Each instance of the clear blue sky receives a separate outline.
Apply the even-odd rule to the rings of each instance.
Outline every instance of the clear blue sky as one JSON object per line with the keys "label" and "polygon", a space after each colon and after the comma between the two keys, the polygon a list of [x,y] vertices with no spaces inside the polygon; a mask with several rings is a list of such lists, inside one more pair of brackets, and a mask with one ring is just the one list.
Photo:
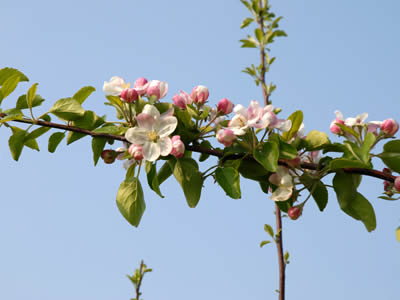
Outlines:
{"label": "clear blue sky", "polygon": [[[119,213],[115,203],[117,189],[125,174],[120,164],[93,166],[90,139],[86,138],[67,147],[63,144],[54,155],[47,152],[47,138],[40,139],[41,153],[24,149],[18,164],[12,160],[7,144],[9,130],[2,127],[0,131],[1,189],[0,214],[0,299],[15,300],[89,300],[128,299],[133,296],[133,289],[125,274],[131,273],[142,258],[155,270],[143,281],[144,300],[257,299],[275,299],[278,286],[276,252],[273,245],[260,249],[259,242],[266,238],[262,224],[274,224],[273,203],[251,182],[242,179],[242,200],[231,200],[210,179],[206,183],[197,209],[188,208],[179,186],[172,178],[161,187],[166,198],[161,199],[144,184],[147,209],[138,229],[131,227]],[[112,111],[103,106],[102,84],[112,76],[119,75],[132,82],[140,76],[168,81],[170,90],[167,99],[180,89],[189,91],[197,84],[209,86],[211,105],[224,96],[245,106],[253,99],[261,100],[261,93],[248,76],[239,71],[249,64],[257,62],[258,56],[254,50],[241,49],[238,40],[247,34],[238,27],[248,13],[239,1],[208,0],[196,1],[122,1],[19,1],[3,0],[1,4],[1,29],[0,67],[18,67],[34,82],[39,82],[38,93],[48,100],[46,108],[59,98],[71,96],[83,85],[94,85],[98,91],[85,102],[85,108],[112,115]],[[370,112],[369,120],[400,119],[399,77],[400,63],[399,17],[400,2],[395,0],[275,1],[271,3],[276,14],[285,16],[281,24],[290,37],[276,42],[272,49],[277,60],[269,76],[278,87],[273,97],[274,104],[283,108],[284,117],[298,109],[304,110],[306,128],[327,131],[337,108],[347,116]],[[369,234],[362,225],[341,212],[333,193],[325,212],[320,213],[312,202],[307,205],[302,217],[296,221],[284,220],[284,244],[292,257],[287,269],[287,299],[327,300],[348,299],[398,299],[398,285],[400,281],[400,244],[395,240],[394,230],[400,223],[400,202],[387,202],[377,198],[382,190],[382,182],[366,178],[360,190],[374,205],[378,222],[377,230]],[[4,101],[2,107],[11,107],[15,97]],[[26,83],[18,92],[23,93],[29,87]]]}

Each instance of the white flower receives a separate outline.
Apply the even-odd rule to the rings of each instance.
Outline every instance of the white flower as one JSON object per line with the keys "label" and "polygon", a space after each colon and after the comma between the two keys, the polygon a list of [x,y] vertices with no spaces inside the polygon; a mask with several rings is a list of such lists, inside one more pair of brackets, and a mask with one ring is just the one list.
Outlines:
{"label": "white flower", "polygon": [[232,130],[235,135],[245,135],[247,128],[251,127],[255,127],[256,123],[260,120],[263,114],[263,109],[257,101],[252,100],[247,110],[243,105],[239,104],[235,106],[234,111],[235,115],[229,123],[228,128]]}
{"label": "white flower", "polygon": [[283,132],[289,131],[292,125],[291,120],[279,119],[277,117],[275,113],[274,112],[274,107],[271,105],[266,105],[263,110],[263,114],[260,121],[254,126],[257,128],[265,128],[269,127],[271,128],[275,128],[282,131]]}
{"label": "white flower", "polygon": [[125,137],[130,143],[143,146],[143,151],[144,159],[148,161],[154,161],[158,159],[160,155],[165,156],[169,155],[172,149],[172,143],[169,135],[174,131],[177,126],[177,121],[176,117],[172,116],[173,109],[166,112],[161,116],[159,112],[153,105],[146,104],[142,112],[136,118],[138,126],[127,130]]}
{"label": "white flower", "polygon": [[289,171],[286,167],[280,166],[277,167],[277,172],[271,175],[269,178],[270,183],[271,183],[277,186],[277,188],[272,194],[270,198],[274,201],[283,201],[287,200],[292,196],[293,188],[293,182],[292,177],[289,173]]}
{"label": "white flower", "polygon": [[130,87],[130,83],[127,84],[121,77],[115,76],[111,78],[109,82],[104,82],[103,87],[103,92],[104,90],[105,94],[115,96],[120,96],[121,92],[125,89],[129,88]]}
{"label": "white flower", "polygon": [[[362,126],[367,118],[368,117],[368,113],[362,113],[361,115],[357,115],[357,117],[355,118],[351,118],[351,117],[346,119],[345,121],[345,125],[350,127],[357,126]],[[340,111],[339,113],[341,114]]]}

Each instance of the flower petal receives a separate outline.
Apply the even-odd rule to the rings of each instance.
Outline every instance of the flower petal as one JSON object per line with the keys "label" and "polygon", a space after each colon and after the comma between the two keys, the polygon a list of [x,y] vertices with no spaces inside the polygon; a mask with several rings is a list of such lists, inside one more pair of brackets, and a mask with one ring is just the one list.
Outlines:
{"label": "flower petal", "polygon": [[270,198],[274,201],[285,201],[289,199],[291,197],[292,193],[292,189],[290,188],[285,188],[279,187],[281,188],[276,189],[272,194]]}
{"label": "flower petal", "polygon": [[154,117],[155,119],[159,119],[160,117],[160,113],[155,106],[147,104],[146,104],[143,109],[142,113],[145,113],[150,115]]}
{"label": "flower petal", "polygon": [[160,155],[160,148],[158,144],[156,143],[150,142],[146,142],[143,146],[143,155],[145,160],[150,161],[155,161]]}
{"label": "flower petal", "polygon": [[165,117],[165,118],[158,120],[160,121],[156,123],[154,128],[158,134],[161,138],[166,137],[172,133],[176,128],[178,123],[176,117],[172,117],[174,116],[170,117]]}
{"label": "flower petal", "polygon": [[138,127],[133,127],[135,128],[130,128],[126,131],[125,136],[126,139],[131,143],[138,145],[142,145],[148,141],[148,135],[147,137],[148,132],[146,129]]}
{"label": "flower petal", "polygon": [[160,149],[160,153],[162,156],[166,156],[170,154],[172,150],[173,147],[171,139],[167,136],[167,137],[160,138],[158,141],[158,145]]}
{"label": "flower petal", "polygon": [[141,128],[143,128],[149,131],[153,130],[153,127],[156,122],[156,120],[152,115],[145,113],[141,112],[136,118],[138,125]]}

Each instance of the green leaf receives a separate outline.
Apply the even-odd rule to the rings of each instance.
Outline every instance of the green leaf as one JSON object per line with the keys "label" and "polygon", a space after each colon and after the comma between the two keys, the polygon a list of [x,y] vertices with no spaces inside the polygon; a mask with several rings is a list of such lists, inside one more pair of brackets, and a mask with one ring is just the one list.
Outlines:
{"label": "green leaf", "polygon": [[27,139],[27,137],[25,137],[24,145],[34,150],[39,151],[39,147],[37,141],[34,139]]}
{"label": "green leaf", "polygon": [[303,112],[299,110],[290,115],[288,119],[289,120],[291,120],[292,124],[291,128],[288,132],[284,132],[282,135],[284,139],[288,141],[294,137],[298,131],[303,121]]}
{"label": "green leaf", "polygon": [[332,159],[329,165],[332,170],[347,168],[364,168],[371,169],[371,166],[362,162],[358,160],[353,160],[341,158],[337,158],[339,159]]}
{"label": "green leaf", "polygon": [[[27,94],[20,96],[17,101],[16,108],[19,109],[25,109],[29,108],[26,95]],[[41,96],[36,94],[33,99],[31,103],[31,107],[33,107],[40,106],[44,100]]]}
{"label": "green leaf", "polygon": [[269,234],[273,239],[274,237],[274,231],[273,229],[270,225],[266,224],[264,226],[264,231]]}
{"label": "green leaf", "polygon": [[27,105],[30,110],[32,116],[32,107],[33,101],[36,95],[37,87],[38,83],[34,83],[28,91],[26,95]]}
{"label": "green leaf", "polygon": [[260,28],[256,28],[254,31],[256,37],[259,42],[262,43],[263,39],[263,33],[261,29]]}
{"label": "green leaf", "polygon": [[[274,142],[267,142],[261,145],[261,149],[258,148],[254,149],[253,155],[256,161],[260,163],[266,170],[272,172],[276,172],[279,156],[279,149],[278,145]],[[296,150],[296,154],[297,156],[297,152]]]}
{"label": "green leaf", "polygon": [[246,6],[251,13],[253,11],[251,5],[245,0],[239,0],[243,3],[242,4]]}
{"label": "green leaf", "polygon": [[[312,192],[312,196],[321,212],[322,211],[325,209],[325,208],[328,202],[328,192],[326,186],[320,181],[316,183],[315,182],[314,191]],[[312,190],[313,189],[309,188],[307,189],[311,192]]]}
{"label": "green leaf", "polygon": [[8,115],[7,116],[0,118],[0,124],[2,124],[9,121],[15,120],[19,120],[23,118],[23,116],[22,112],[18,109],[13,109],[3,112]]}
{"label": "green leaf", "polygon": [[102,133],[118,135],[122,135],[126,132],[128,128],[127,128],[120,126],[111,125],[107,124],[107,125],[97,129],[93,130],[93,132],[98,133]]}
{"label": "green leaf", "polygon": [[355,219],[363,222],[366,228],[369,232],[374,230],[376,227],[376,219],[373,207],[367,199],[357,192],[356,184],[352,174],[348,174],[341,172],[337,172],[333,180],[333,184],[338,200],[340,206],[343,211],[347,214]]}
{"label": "green leaf", "polygon": [[146,204],[145,206],[143,191],[140,182],[137,178],[131,178],[122,182],[120,186],[118,191],[116,200],[118,209],[127,221],[133,226],[138,227],[139,224],[145,210]]}
{"label": "green leaf", "polygon": [[399,242],[400,242],[400,225],[396,230],[396,237]]}
{"label": "green leaf", "polygon": [[245,19],[244,19],[240,27],[242,29],[250,25],[254,20],[253,18],[247,18]]}
{"label": "green leaf", "polygon": [[395,198],[386,196],[379,196],[378,198],[385,200],[391,201],[395,201],[400,199],[400,197]]}
{"label": "green leaf", "polygon": [[[212,147],[211,143],[209,141],[205,140],[203,140],[200,145],[200,146],[204,148],[211,149]],[[205,153],[201,153],[199,159],[200,162],[202,162],[208,159],[210,155]]]}
{"label": "green leaf", "polygon": [[19,158],[23,149],[25,141],[26,131],[18,128],[16,127],[12,127],[13,131],[13,133],[10,137],[8,142],[9,146],[12,156],[15,161],[18,161]]}
{"label": "green leaf", "polygon": [[378,155],[386,165],[387,166],[394,171],[399,173],[400,171],[400,140],[393,140],[385,144],[383,148],[385,150],[380,154]]}
{"label": "green leaf", "polygon": [[78,119],[82,117],[84,115],[85,111],[81,106],[79,102],[71,98],[65,98],[57,101],[50,110],[49,112],[55,115],[61,119],[69,121]]}
{"label": "green leaf", "polygon": [[358,133],[353,129],[352,128],[340,123],[335,123],[342,131],[349,134],[355,136],[353,137],[359,138],[359,133]]}
{"label": "green leaf", "polygon": [[189,207],[194,208],[198,203],[200,199],[203,183],[203,179],[201,174],[198,170],[197,162],[190,158],[182,158],[180,159],[176,159],[176,163],[173,167],[173,174],[176,179],[181,186],[183,190],[185,197]]}
{"label": "green leaf", "polygon": [[239,41],[243,43],[242,44],[241,47],[244,48],[256,48],[257,46],[256,42],[250,40],[244,39],[243,39]]}
{"label": "green leaf", "polygon": [[224,168],[217,168],[215,173],[216,177],[216,180],[218,183],[223,189],[228,196],[234,199],[240,199],[241,197],[240,182],[240,178],[239,173],[235,168],[231,167],[228,167]]}
{"label": "green leaf", "polygon": [[57,147],[62,140],[65,136],[65,133],[63,132],[55,132],[49,137],[48,150],[50,153],[54,153]]}
{"label": "green leaf", "polygon": [[265,179],[263,178],[269,174],[269,173],[265,168],[256,161],[254,160],[243,159],[241,162],[239,169],[238,169],[241,175],[246,178],[259,181],[260,180]]}
{"label": "green leaf", "polygon": [[153,162],[146,161],[146,165],[145,168],[146,170],[148,183],[150,188],[155,192],[162,198],[164,198],[160,190],[159,185],[157,173],[156,163],[151,163]]}
{"label": "green leaf", "polygon": [[4,98],[5,98],[13,92],[17,86],[20,81],[20,79],[19,75],[14,75],[10,77],[9,76],[0,89],[0,105]]}
{"label": "green leaf", "polygon": [[[86,110],[83,116],[80,118],[72,122],[72,126],[89,130],[93,131],[96,128],[104,123],[104,119],[96,115],[93,111],[87,110]],[[68,134],[67,141],[67,145],[68,145],[88,135],[85,135],[87,134],[76,132],[71,132]]]}
{"label": "green leaf", "polygon": [[50,127],[41,127],[39,128],[38,128],[29,133],[26,137],[26,140],[33,139],[35,139],[46,133],[46,132],[50,130]]}
{"label": "green leaf", "polygon": [[279,146],[279,158],[284,159],[290,160],[294,159],[298,157],[298,153],[296,148],[294,146],[283,141],[280,141]]}
{"label": "green leaf", "polygon": [[272,242],[270,241],[265,240],[260,243],[260,248],[261,248],[266,245]]}
{"label": "green leaf", "polygon": [[25,81],[29,81],[29,80],[23,73],[16,69],[5,67],[7,68],[0,69],[0,85],[3,85],[7,79],[13,76],[17,76],[21,79],[19,79],[20,82]]}
{"label": "green leaf", "polygon": [[96,166],[101,155],[102,151],[103,151],[107,141],[107,139],[102,137],[94,137],[92,140],[92,146],[94,165]]}
{"label": "green leaf", "polygon": [[96,90],[94,87],[90,86],[84,86],[86,87],[82,87],[78,92],[76,92],[72,98],[76,100],[78,103],[83,104],[84,101]]}
{"label": "green leaf", "polygon": [[[172,171],[174,167],[175,161],[173,164],[173,168],[171,168],[169,161],[166,161],[163,165],[159,170],[157,175],[158,179],[159,186],[160,185],[167,179],[172,175]],[[172,161],[174,160],[169,160]]]}
{"label": "green leaf", "polygon": [[311,151],[320,149],[325,146],[330,144],[330,141],[326,133],[317,131],[318,130],[311,130],[308,134],[305,140],[306,147],[305,145],[306,150]]}

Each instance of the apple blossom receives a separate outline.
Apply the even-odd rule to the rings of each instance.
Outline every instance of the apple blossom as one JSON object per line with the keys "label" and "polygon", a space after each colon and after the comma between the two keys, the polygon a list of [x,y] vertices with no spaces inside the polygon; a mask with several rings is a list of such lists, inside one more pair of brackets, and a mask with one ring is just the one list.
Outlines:
{"label": "apple blossom", "polygon": [[186,105],[188,104],[192,104],[192,99],[191,99],[189,94],[183,91],[180,91],[180,93],[173,96],[173,101],[174,105],[175,105],[182,109],[186,109]]}
{"label": "apple blossom", "polygon": [[148,80],[146,78],[140,77],[135,81],[134,86],[135,90],[137,91],[140,96],[142,96],[146,93]]}
{"label": "apple blossom", "polygon": [[129,154],[137,161],[141,161],[143,158],[143,147],[140,145],[131,144],[128,150]]}
{"label": "apple blossom", "polygon": [[172,116],[170,110],[161,115],[155,106],[146,104],[142,112],[136,118],[138,127],[129,128],[125,134],[125,137],[130,143],[143,146],[143,158],[147,161],[154,161],[159,158],[160,155],[165,156],[169,155],[172,149],[172,142],[169,136],[175,129],[178,123],[176,117]]}
{"label": "apple blossom", "polygon": [[288,215],[290,219],[295,220],[296,220],[301,216],[303,207],[302,205],[298,205],[300,206],[295,206],[290,208],[288,211]]}
{"label": "apple blossom", "polygon": [[385,133],[387,136],[391,137],[395,135],[399,128],[399,125],[395,120],[391,119],[387,119],[381,123],[381,131]]}
{"label": "apple blossom", "polygon": [[396,191],[400,193],[400,176],[396,177],[394,182],[394,186],[396,190]]}
{"label": "apple blossom", "polygon": [[224,115],[230,114],[232,112],[233,108],[233,103],[229,100],[226,98],[224,98],[220,100],[217,105],[217,110],[223,114]]}
{"label": "apple blossom", "polygon": [[200,105],[204,104],[207,100],[209,96],[209,92],[207,87],[200,85],[195,87],[194,87],[192,91],[190,96],[196,104]]}
{"label": "apple blossom", "polygon": [[276,186],[277,186],[277,188],[272,194],[270,198],[274,201],[283,201],[287,200],[292,196],[293,190],[293,182],[292,177],[289,173],[289,171],[286,167],[280,166],[277,167],[277,172],[273,174],[269,177],[269,182]]}
{"label": "apple blossom", "polygon": [[256,123],[259,121],[263,114],[263,109],[256,100],[252,100],[247,110],[243,105],[239,104],[234,107],[234,111],[235,115],[232,119],[228,124],[229,129],[233,131],[235,135],[244,135],[249,127],[255,127]]}
{"label": "apple blossom", "polygon": [[137,91],[133,88],[127,88],[129,89],[124,89],[121,93],[120,97],[124,102],[131,103],[137,101],[138,97],[138,95]]}
{"label": "apple blossom", "polygon": [[168,91],[168,85],[166,82],[157,80],[153,80],[149,82],[147,86],[146,93],[148,97],[153,97],[157,100],[156,101],[166,96],[166,95]]}
{"label": "apple blossom", "polygon": [[225,147],[228,147],[232,145],[233,143],[237,138],[233,131],[234,130],[232,130],[228,128],[223,128],[219,130],[218,130],[216,134],[216,137],[219,142],[223,144],[224,144]]}
{"label": "apple blossom", "polygon": [[184,144],[181,140],[179,135],[178,135],[171,137],[172,145],[172,149],[170,154],[178,158],[179,158],[183,157],[185,149],[185,145]]}
{"label": "apple blossom", "polygon": [[107,82],[105,81],[103,85],[103,91],[104,91],[106,95],[119,96],[123,90],[129,88],[130,86],[130,84],[125,82],[121,77],[115,76],[111,78],[109,82]]}
{"label": "apple blossom", "polygon": [[336,123],[344,125],[345,124],[342,113],[341,112],[337,110],[336,112],[335,110],[336,118],[336,119],[331,122],[330,126],[330,130],[333,134],[340,135],[343,133],[341,129]]}
{"label": "apple blossom", "polygon": [[292,125],[291,120],[279,119],[277,117],[274,111],[274,107],[271,105],[266,105],[263,110],[263,114],[260,121],[254,126],[257,128],[275,128],[282,131],[282,132],[286,132],[289,131]]}
{"label": "apple blossom", "polygon": [[383,122],[377,121],[371,121],[367,123],[367,131],[373,133],[374,135],[378,135],[377,132],[377,130],[381,127],[382,123]]}

